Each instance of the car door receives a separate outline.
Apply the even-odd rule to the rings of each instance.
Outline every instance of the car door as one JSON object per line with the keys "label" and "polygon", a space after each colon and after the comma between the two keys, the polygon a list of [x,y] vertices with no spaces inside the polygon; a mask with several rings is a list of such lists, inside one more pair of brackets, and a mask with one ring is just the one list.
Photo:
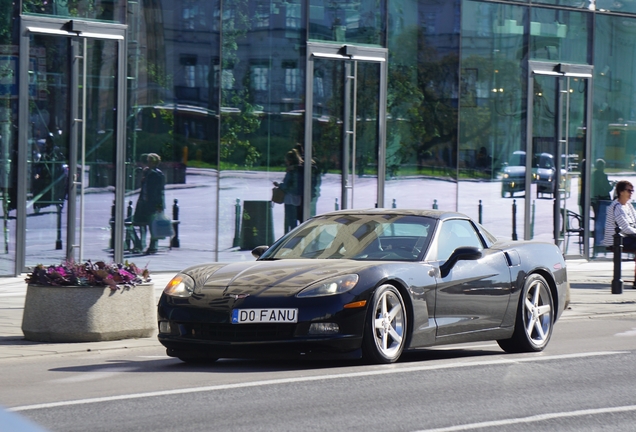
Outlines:
{"label": "car door", "polygon": [[438,231],[436,240],[438,265],[442,265],[456,248],[462,246],[478,247],[484,251],[482,257],[476,260],[459,260],[445,277],[441,277],[441,272],[436,273],[435,321],[437,326],[437,336],[442,337],[460,333],[489,329],[500,327],[510,299],[510,274],[507,262],[502,252],[485,247],[484,242],[472,222],[465,219],[451,219],[443,222]]}

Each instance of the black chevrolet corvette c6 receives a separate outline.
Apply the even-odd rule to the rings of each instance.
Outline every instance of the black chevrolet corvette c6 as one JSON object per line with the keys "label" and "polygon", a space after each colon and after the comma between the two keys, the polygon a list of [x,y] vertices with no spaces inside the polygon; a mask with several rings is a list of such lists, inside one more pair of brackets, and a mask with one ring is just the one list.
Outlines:
{"label": "black chevrolet corvette c6", "polygon": [[281,238],[270,247],[260,245],[252,253],[258,258],[255,262],[215,263],[194,266],[182,271],[169,282],[160,299],[158,307],[159,340],[167,349],[167,353],[184,361],[213,361],[219,358],[276,357],[328,357],[363,358],[376,364],[397,361],[405,350],[432,345],[494,340],[507,352],[530,352],[543,350],[549,342],[555,322],[565,308],[569,288],[563,255],[554,244],[525,241],[500,241],[464,214],[432,210],[371,209],[338,211],[314,217]]}

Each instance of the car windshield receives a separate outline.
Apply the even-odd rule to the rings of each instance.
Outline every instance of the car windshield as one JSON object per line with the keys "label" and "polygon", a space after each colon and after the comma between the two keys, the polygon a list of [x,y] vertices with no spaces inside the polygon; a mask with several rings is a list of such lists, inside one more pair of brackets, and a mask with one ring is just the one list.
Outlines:
{"label": "car windshield", "polygon": [[508,165],[511,166],[525,166],[525,153],[513,153],[511,157]]}
{"label": "car windshield", "polygon": [[268,259],[338,259],[414,261],[423,256],[427,249],[437,220],[421,216],[386,214],[365,215],[361,214],[341,214],[320,216],[312,219],[290,232],[278,241],[262,255],[261,260]]}

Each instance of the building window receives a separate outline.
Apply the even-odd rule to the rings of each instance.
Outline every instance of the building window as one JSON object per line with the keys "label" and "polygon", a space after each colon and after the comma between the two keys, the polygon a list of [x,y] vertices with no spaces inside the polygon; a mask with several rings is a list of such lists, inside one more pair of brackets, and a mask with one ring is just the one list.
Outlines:
{"label": "building window", "polygon": [[263,65],[253,65],[251,68],[251,81],[253,90],[260,91],[268,91],[268,74],[269,70],[267,66]]}
{"label": "building window", "polygon": [[300,3],[287,3],[286,8],[286,27],[289,29],[299,29],[301,26],[301,7]]}
{"label": "building window", "polygon": [[256,5],[255,18],[255,28],[268,28],[270,23],[270,7],[269,2],[262,2]]}
{"label": "building window", "polygon": [[183,0],[182,7],[182,23],[183,29],[188,30],[193,30],[197,28],[202,28],[206,27],[206,16],[205,11],[201,4],[200,0]]}
{"label": "building window", "polygon": [[209,73],[209,65],[205,64],[206,65],[202,65],[198,64],[196,68],[196,78],[197,82],[202,84],[201,87],[205,88],[209,88],[209,83],[207,78]]}
{"label": "building window", "polygon": [[300,79],[300,69],[294,64],[290,64],[288,65],[284,65],[285,77],[285,91],[289,93],[296,93],[299,87]]}

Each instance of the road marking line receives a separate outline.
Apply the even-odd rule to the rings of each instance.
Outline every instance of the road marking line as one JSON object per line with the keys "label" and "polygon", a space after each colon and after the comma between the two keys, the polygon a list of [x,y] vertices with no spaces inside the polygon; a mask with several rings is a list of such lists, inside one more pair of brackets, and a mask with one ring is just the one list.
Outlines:
{"label": "road marking line", "polygon": [[615,336],[623,337],[627,336],[631,337],[632,336],[636,336],[636,328],[631,329],[631,330],[619,333],[618,332]]}
{"label": "road marking line", "polygon": [[316,381],[374,376],[396,373],[402,373],[482,366],[502,365],[568,359],[618,355],[630,353],[628,351],[608,351],[604,352],[581,353],[547,356],[542,355],[522,358],[512,358],[482,361],[447,363],[435,365],[425,365],[401,367],[402,364],[385,365],[380,369],[359,372],[277,379],[248,382],[220,385],[150,392],[74,400],[28,405],[7,408],[8,411],[21,411],[87,404],[165,396],[254,387]]}
{"label": "road marking line", "polygon": [[603,408],[595,409],[590,409],[566,412],[542,414],[533,416],[509,419],[476,423],[440,428],[415,431],[412,432],[447,432],[462,431],[475,429],[502,426],[523,423],[529,423],[561,418],[584,416],[609,413],[636,411],[636,405],[630,405],[628,406]]}

